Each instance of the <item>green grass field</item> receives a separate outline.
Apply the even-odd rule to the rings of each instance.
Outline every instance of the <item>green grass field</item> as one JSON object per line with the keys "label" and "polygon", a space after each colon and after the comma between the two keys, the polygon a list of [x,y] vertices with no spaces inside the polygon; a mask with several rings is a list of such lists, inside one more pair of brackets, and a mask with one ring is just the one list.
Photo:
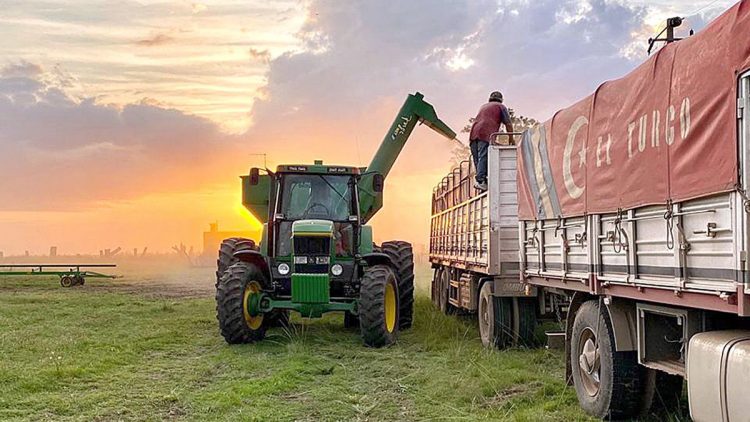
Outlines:
{"label": "green grass field", "polygon": [[0,279],[0,420],[375,420],[585,420],[572,389],[564,386],[562,353],[543,349],[498,351],[483,350],[472,319],[443,316],[432,307],[421,279],[413,329],[403,332],[397,345],[377,350],[362,347],[358,332],[343,329],[343,318],[337,314],[310,321],[294,317],[291,329],[272,329],[264,343],[229,347],[219,335],[212,296],[212,269],[198,269],[168,278],[130,275],[115,281],[88,281],[86,286],[62,289],[54,278]]}

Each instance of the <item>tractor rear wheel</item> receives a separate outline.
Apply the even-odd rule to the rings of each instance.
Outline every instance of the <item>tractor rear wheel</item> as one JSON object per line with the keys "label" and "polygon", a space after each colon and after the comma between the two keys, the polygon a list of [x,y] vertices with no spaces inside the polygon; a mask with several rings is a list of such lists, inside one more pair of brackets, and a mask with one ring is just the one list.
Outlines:
{"label": "tractor rear wheel", "polygon": [[396,274],[398,278],[399,294],[399,327],[401,330],[411,328],[413,320],[414,292],[414,258],[412,245],[404,241],[388,241],[381,244],[381,250],[390,257],[395,267]]}
{"label": "tractor rear wheel", "polygon": [[222,276],[217,287],[216,300],[217,317],[221,334],[227,343],[232,344],[252,343],[263,339],[268,325],[268,319],[261,313],[253,311],[253,307],[259,305],[261,295],[266,282],[262,272],[254,265],[243,262],[237,262],[229,267]]}
{"label": "tractor rear wheel", "polygon": [[391,267],[386,265],[376,265],[365,269],[361,282],[360,291],[359,313],[360,331],[365,345],[371,347],[382,347],[395,342],[399,329],[398,319],[399,309],[399,295],[397,278]]}
{"label": "tractor rear wheel", "polygon": [[231,237],[233,238],[224,239],[221,244],[218,253],[216,277],[216,287],[217,287],[222,276],[229,267],[238,261],[233,255],[238,250],[248,248],[255,249],[255,242],[249,239],[237,237]]}

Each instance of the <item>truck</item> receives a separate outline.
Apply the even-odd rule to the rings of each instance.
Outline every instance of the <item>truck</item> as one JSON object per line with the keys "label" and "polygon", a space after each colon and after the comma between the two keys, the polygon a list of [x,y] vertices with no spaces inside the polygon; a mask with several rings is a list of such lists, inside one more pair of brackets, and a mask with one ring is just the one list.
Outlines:
{"label": "truck", "polygon": [[365,168],[347,165],[330,165],[316,159],[313,164],[280,164],[275,171],[251,168],[248,174],[242,176],[242,203],[263,225],[261,240],[258,245],[251,239],[231,238],[222,241],[218,255],[216,277],[216,309],[221,335],[229,344],[248,343],[262,340],[268,328],[288,321],[290,310],[308,318],[318,318],[328,312],[343,312],[345,327],[359,327],[364,344],[373,348],[393,344],[400,330],[411,328],[413,318],[414,288],[414,268],[412,246],[405,241],[390,241],[374,245],[372,227],[366,223],[382,208],[385,179],[417,124],[422,123],[449,139],[455,139],[455,132],[439,119],[433,107],[418,93],[408,96],[369,165]]}
{"label": "truck", "polygon": [[[463,176],[460,167],[440,183],[433,192],[430,258],[434,269],[433,299],[446,313],[458,309],[477,313],[483,343],[503,346],[518,344],[536,318],[564,316],[566,380],[574,386],[581,408],[594,417],[616,419],[636,417],[658,406],[670,410],[681,399],[686,385],[691,418],[697,421],[747,420],[750,370],[750,288],[747,262],[750,245],[750,171],[749,167],[750,113],[750,1],[741,1],[710,23],[699,34],[667,45],[623,78],[603,83],[593,94],[558,112],[549,120],[525,132],[517,147],[491,147],[488,192],[456,189]],[[517,160],[512,171],[500,157],[504,154]],[[517,234],[507,231],[511,219],[516,219]],[[517,267],[517,279],[505,276]],[[535,304],[527,312],[521,301]],[[510,185],[516,188],[514,205]]]}

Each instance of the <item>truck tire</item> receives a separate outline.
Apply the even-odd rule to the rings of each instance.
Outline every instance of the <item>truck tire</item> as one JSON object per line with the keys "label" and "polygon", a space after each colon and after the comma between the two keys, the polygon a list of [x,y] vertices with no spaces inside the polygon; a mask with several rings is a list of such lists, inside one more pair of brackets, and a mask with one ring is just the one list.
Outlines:
{"label": "truck tire", "polygon": [[521,297],[513,299],[517,302],[518,312],[518,322],[517,345],[530,348],[538,346],[538,342],[535,336],[535,333],[537,325],[537,303],[536,298]]}
{"label": "truck tire", "polygon": [[369,347],[381,347],[392,344],[396,339],[399,330],[398,317],[399,308],[398,303],[399,298],[397,277],[391,267],[386,265],[376,265],[365,269],[360,288],[359,316],[360,330],[365,345]]}
{"label": "truck tire", "polygon": [[440,286],[438,294],[439,294],[439,308],[443,314],[448,315],[452,315],[456,313],[456,308],[450,304],[449,300],[450,278],[450,273],[446,268],[442,268],[440,272],[441,279],[439,285]]}
{"label": "truck tire", "polygon": [[639,417],[646,417],[649,413],[664,414],[674,414],[676,410],[679,406],[682,395],[684,383],[684,379],[680,376],[665,373],[665,372],[643,367],[642,370],[643,382],[643,386],[641,390],[641,409],[639,413]]}
{"label": "truck tire", "polygon": [[480,290],[478,302],[477,318],[479,327],[480,338],[484,347],[490,348],[495,347],[496,342],[495,323],[496,317],[494,307],[494,298],[492,294],[492,287],[489,282],[485,282],[482,286]]}
{"label": "truck tire", "polygon": [[255,243],[253,240],[239,237],[231,237],[233,238],[224,239],[221,244],[218,253],[217,263],[216,280],[215,286],[218,287],[219,282],[226,269],[238,261],[233,255],[238,250],[247,247],[255,250]]}
{"label": "truck tire", "polygon": [[382,244],[380,248],[382,252],[388,255],[391,259],[394,265],[399,287],[399,327],[401,330],[411,328],[413,320],[414,290],[414,262],[413,249],[410,243],[403,241],[387,241]]}
{"label": "truck tire", "polygon": [[222,276],[216,291],[216,310],[221,334],[227,343],[234,344],[252,343],[264,339],[269,320],[262,314],[255,316],[250,315],[246,309],[246,304],[252,295],[260,293],[267,283],[261,271],[254,265],[243,262],[237,262],[229,267]]}
{"label": "truck tire", "polygon": [[439,296],[440,288],[442,267],[436,267],[433,272],[433,277],[431,281],[431,300],[434,306],[439,309],[440,307],[440,294]]}
{"label": "truck tire", "polygon": [[508,297],[497,297],[493,296],[494,326],[494,346],[500,349],[508,348],[513,346],[514,340],[512,316],[513,316],[513,305],[512,298]]}
{"label": "truck tire", "polygon": [[641,369],[638,364],[636,352],[616,352],[614,346],[614,334],[606,309],[596,300],[591,300],[582,304],[575,316],[572,331],[570,354],[573,382],[580,405],[584,411],[597,418],[618,419],[626,419],[636,416],[641,409],[641,392],[642,384]]}

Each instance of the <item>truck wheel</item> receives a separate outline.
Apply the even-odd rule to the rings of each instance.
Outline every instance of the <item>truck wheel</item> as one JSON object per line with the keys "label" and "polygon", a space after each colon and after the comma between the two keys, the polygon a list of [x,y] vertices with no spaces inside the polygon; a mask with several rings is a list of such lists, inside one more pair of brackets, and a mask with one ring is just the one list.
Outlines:
{"label": "truck wheel", "polygon": [[216,282],[215,286],[217,287],[224,272],[232,265],[238,261],[233,255],[235,251],[248,247],[255,250],[255,242],[249,239],[237,237],[232,237],[222,241],[218,253],[216,277]]}
{"label": "truck wheel", "polygon": [[[262,273],[256,266],[243,262],[238,262],[229,267],[222,276],[216,291],[216,302],[217,316],[221,334],[227,343],[232,344],[252,343],[264,339],[268,322],[262,313],[252,313],[253,303],[257,303],[263,288],[266,283]],[[249,305],[252,311],[247,311]]]}
{"label": "truck wheel", "polygon": [[643,379],[641,406],[639,416],[646,416],[650,413],[659,413],[672,414],[679,406],[682,395],[684,382],[683,377],[665,373],[665,372],[643,367],[642,369]]}
{"label": "truck wheel", "polygon": [[447,269],[443,268],[440,272],[441,277],[439,285],[440,287],[438,291],[439,297],[439,307],[442,313],[446,315],[451,315],[455,313],[456,309],[449,301],[450,277],[449,271]]}
{"label": "truck wheel", "polygon": [[401,330],[411,328],[413,319],[414,291],[414,264],[413,249],[410,243],[403,241],[388,241],[381,244],[381,250],[390,257],[395,266],[399,289],[399,327]]}
{"label": "truck wheel", "polygon": [[517,342],[519,346],[530,347],[528,348],[535,347],[538,343],[535,336],[535,332],[537,325],[537,318],[536,311],[537,305],[536,298],[520,297],[522,298],[516,298],[518,310],[518,329]]}
{"label": "truck wheel", "polygon": [[434,306],[439,309],[440,307],[440,297],[439,293],[440,289],[442,267],[439,267],[434,269],[433,273],[433,277],[431,281],[431,300]]}
{"label": "truck wheel", "polygon": [[361,280],[359,310],[360,331],[365,345],[371,347],[382,347],[393,343],[399,330],[398,319],[399,308],[398,303],[399,298],[397,278],[390,266],[382,265],[376,265],[366,269]]}
{"label": "truck wheel", "polygon": [[513,325],[512,321],[513,311],[513,302],[511,297],[493,297],[493,309],[495,321],[494,322],[494,346],[500,349],[511,347],[514,342]]}
{"label": "truck wheel", "polygon": [[642,382],[636,352],[617,352],[614,348],[614,334],[606,310],[601,308],[599,301],[593,300],[584,303],[577,312],[573,325],[570,352],[573,381],[580,405],[587,413],[597,418],[618,419],[626,419],[637,415],[640,409]]}
{"label": "truck wheel", "polygon": [[493,299],[491,284],[485,281],[480,290],[478,304],[478,311],[477,316],[481,341],[484,347],[494,347],[496,343],[495,328],[495,321],[494,298]]}

